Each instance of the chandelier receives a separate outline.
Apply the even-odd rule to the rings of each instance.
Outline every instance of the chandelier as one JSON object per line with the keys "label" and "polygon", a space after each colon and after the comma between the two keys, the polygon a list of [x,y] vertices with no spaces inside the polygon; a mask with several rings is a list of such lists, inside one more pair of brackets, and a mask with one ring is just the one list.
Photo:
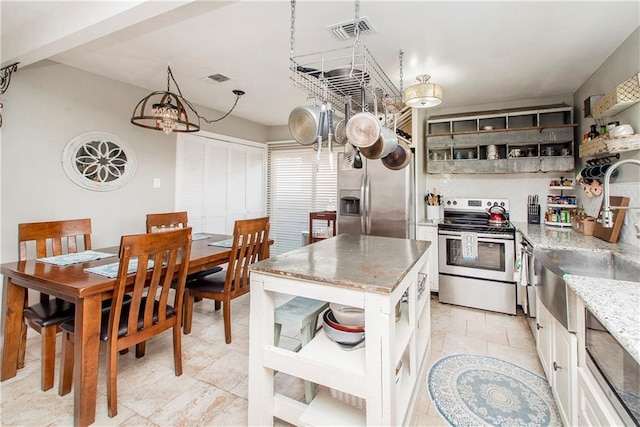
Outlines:
{"label": "chandelier", "polygon": [[429,83],[430,77],[427,73],[423,75],[419,75],[416,79],[419,83],[406,88],[404,95],[405,104],[413,108],[430,108],[438,105],[442,102],[443,96],[442,86],[433,83]]}
{"label": "chandelier", "polygon": [[[239,90],[232,90],[236,97],[234,104],[228,112],[218,119],[210,120],[200,115],[191,102],[184,98],[169,66],[167,66],[167,91],[154,91],[137,103],[131,118],[131,123],[144,128],[163,131],[167,136],[173,132],[179,133],[196,132],[200,130],[200,120],[210,123],[218,122],[227,117],[235,108],[239,99],[246,92]],[[169,89],[172,81],[178,93],[177,94]]]}

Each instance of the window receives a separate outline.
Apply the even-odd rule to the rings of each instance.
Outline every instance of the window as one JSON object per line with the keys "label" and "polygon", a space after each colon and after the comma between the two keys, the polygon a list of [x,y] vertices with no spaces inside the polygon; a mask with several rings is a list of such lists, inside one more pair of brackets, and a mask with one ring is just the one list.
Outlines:
{"label": "window", "polygon": [[271,249],[271,255],[280,254],[302,246],[303,233],[308,233],[310,212],[326,210],[329,204],[336,202],[337,188],[337,153],[342,147],[333,147],[334,166],[332,171],[329,163],[328,150],[324,148],[321,152],[321,158],[316,169],[317,152],[309,146],[303,146],[292,142],[290,143],[275,143],[269,144],[268,153],[268,184],[267,207],[270,218],[270,234],[274,240],[274,244]]}

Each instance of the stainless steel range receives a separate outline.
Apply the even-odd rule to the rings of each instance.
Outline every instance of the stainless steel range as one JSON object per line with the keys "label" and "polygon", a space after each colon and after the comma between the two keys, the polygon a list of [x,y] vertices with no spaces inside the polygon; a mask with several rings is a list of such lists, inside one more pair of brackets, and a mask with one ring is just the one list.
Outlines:
{"label": "stainless steel range", "polygon": [[509,200],[503,199],[444,198],[444,220],[438,225],[439,243],[439,298],[441,302],[511,314],[516,314],[516,284],[514,280],[515,240],[515,228],[509,221]]}

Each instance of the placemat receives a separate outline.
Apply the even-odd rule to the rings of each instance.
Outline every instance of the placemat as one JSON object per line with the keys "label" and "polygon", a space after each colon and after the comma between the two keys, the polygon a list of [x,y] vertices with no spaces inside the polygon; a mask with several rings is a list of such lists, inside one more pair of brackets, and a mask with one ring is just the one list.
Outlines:
{"label": "placemat", "polygon": [[223,240],[222,241],[214,242],[207,244],[210,246],[215,246],[220,247],[231,248],[233,244],[233,238],[229,239]]}
{"label": "placemat", "polygon": [[[86,272],[92,273],[111,278],[117,277],[119,265],[119,261],[115,263],[107,264],[100,266],[83,269]],[[130,259],[127,274],[133,274],[137,270],[138,262],[137,258]],[[153,260],[148,260],[148,269],[152,269],[154,264]]]}
{"label": "placemat", "polygon": [[100,252],[90,250],[49,257],[38,258],[37,261],[43,262],[60,266],[64,266],[72,264],[92,261],[116,256],[118,254]]}
{"label": "placemat", "polygon": [[212,237],[212,234],[206,233],[193,233],[192,236],[192,241],[201,240],[206,239]]}

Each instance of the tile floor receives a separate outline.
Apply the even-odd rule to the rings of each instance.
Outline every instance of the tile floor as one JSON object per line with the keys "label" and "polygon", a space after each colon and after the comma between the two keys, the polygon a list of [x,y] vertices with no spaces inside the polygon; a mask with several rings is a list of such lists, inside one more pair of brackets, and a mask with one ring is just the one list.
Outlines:
{"label": "tile floor", "polygon": [[[222,313],[213,311],[213,302],[205,300],[195,305],[193,332],[183,337],[183,376],[175,377],[173,368],[171,332],[148,342],[145,357],[137,360],[132,352],[121,356],[118,369],[118,416],[108,418],[107,411],[104,358],[100,360],[96,426],[238,426],[247,425],[249,294],[234,301],[232,320],[233,343],[229,345],[224,344]],[[524,315],[512,316],[437,303],[437,297],[432,296],[432,346],[431,363],[448,354],[467,353],[498,357],[543,375],[535,349],[535,343]],[[46,392],[40,391],[40,376],[39,359],[40,337],[36,334],[28,340],[26,366],[12,379],[0,384],[0,424],[10,426],[69,426],[73,424],[73,393],[63,397],[57,395],[57,376],[54,388]],[[430,401],[426,387],[417,404],[412,424],[416,426],[442,426],[446,425]],[[302,381],[280,374],[276,374],[276,389],[289,396],[304,400],[304,389]],[[299,332],[283,328],[281,342],[282,347],[295,348]]]}

